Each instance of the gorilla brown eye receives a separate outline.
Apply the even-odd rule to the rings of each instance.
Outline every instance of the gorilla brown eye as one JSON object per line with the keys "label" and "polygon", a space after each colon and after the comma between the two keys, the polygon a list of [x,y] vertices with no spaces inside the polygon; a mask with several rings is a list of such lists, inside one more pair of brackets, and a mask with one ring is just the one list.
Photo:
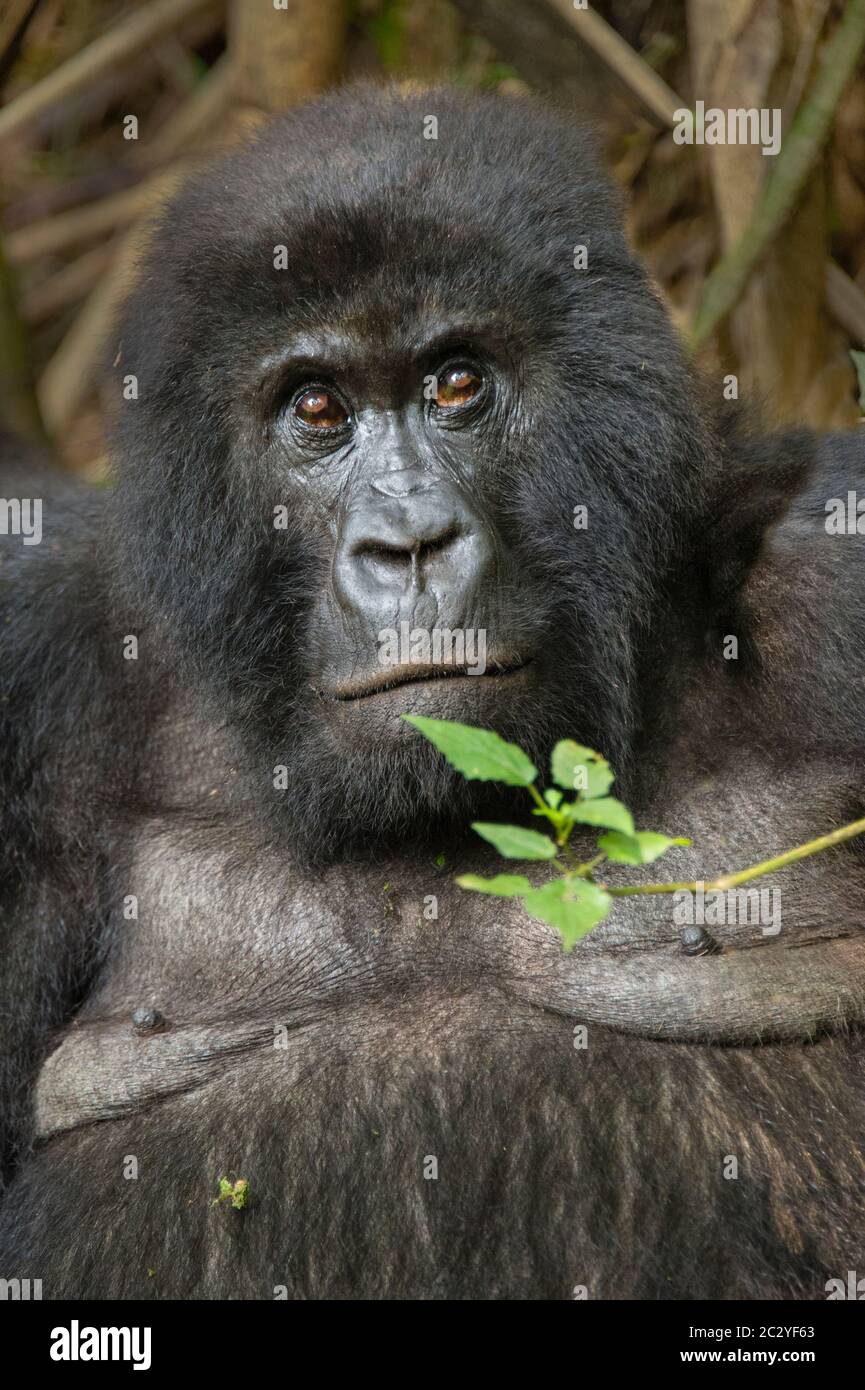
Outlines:
{"label": "gorilla brown eye", "polygon": [[448,409],[465,405],[477,397],[483,386],[482,378],[473,368],[464,364],[459,364],[447,368],[438,375],[435,403],[440,409]]}
{"label": "gorilla brown eye", "polygon": [[334,428],[344,424],[348,418],[347,412],[341,401],[330,391],[322,387],[311,386],[304,389],[294,402],[294,413],[305,425],[323,429]]}

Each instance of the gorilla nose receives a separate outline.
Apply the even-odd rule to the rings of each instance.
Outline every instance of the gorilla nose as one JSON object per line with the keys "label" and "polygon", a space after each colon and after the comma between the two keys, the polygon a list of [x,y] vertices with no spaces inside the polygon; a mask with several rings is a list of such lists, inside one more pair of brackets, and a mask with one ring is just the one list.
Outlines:
{"label": "gorilla nose", "polygon": [[410,617],[422,595],[426,597],[423,607],[433,619],[447,617],[456,624],[463,620],[488,568],[492,549],[486,532],[466,502],[448,487],[416,486],[402,490],[371,487],[363,503],[351,509],[345,519],[337,547],[334,570],[335,594],[340,605],[375,623],[379,617],[400,611],[400,616]]}
{"label": "gorilla nose", "polygon": [[402,507],[397,515],[384,513],[369,519],[372,524],[360,526],[361,534],[351,541],[350,559],[371,560],[373,568],[384,566],[386,570],[401,570],[417,569],[420,580],[425,570],[458,542],[465,529],[456,516],[442,516],[437,510],[425,512],[417,508],[410,509]]}

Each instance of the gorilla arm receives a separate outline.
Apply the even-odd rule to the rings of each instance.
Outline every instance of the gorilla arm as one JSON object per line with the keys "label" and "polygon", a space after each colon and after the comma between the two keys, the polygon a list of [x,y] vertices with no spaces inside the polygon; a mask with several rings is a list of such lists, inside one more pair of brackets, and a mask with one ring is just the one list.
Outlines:
{"label": "gorilla arm", "polygon": [[0,535],[0,959],[0,1163],[7,1174],[28,1142],[31,1085],[52,1031],[66,1021],[91,980],[102,950],[104,867],[98,828],[102,796],[121,772],[124,760],[111,745],[124,662],[112,656],[107,637],[105,587],[92,553],[101,522],[99,495],[71,488],[40,465],[38,456],[24,467],[0,469],[4,497],[40,497],[43,509],[42,543],[24,546],[19,535]]}

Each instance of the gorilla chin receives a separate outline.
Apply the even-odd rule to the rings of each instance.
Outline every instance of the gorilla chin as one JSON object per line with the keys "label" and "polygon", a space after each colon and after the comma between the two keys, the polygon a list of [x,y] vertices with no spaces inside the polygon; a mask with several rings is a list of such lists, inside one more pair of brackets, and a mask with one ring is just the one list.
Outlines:
{"label": "gorilla chin", "polygon": [[338,687],[312,687],[311,697],[293,714],[290,749],[265,755],[291,768],[291,778],[276,805],[275,827],[300,862],[322,865],[339,858],[385,853],[465,829],[471,819],[481,814],[501,815],[504,806],[516,808],[519,799],[504,787],[464,781],[402,716],[412,714],[493,728],[543,762],[549,742],[551,710],[541,697],[539,662],[510,660],[476,675],[460,667],[398,666],[359,676]]}

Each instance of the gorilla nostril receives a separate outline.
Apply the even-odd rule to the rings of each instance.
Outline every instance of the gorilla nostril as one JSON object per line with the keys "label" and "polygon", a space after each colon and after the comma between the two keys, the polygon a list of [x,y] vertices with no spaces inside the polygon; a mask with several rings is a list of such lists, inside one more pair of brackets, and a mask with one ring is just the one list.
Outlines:
{"label": "gorilla nostril", "polygon": [[438,536],[418,542],[417,547],[418,556],[421,561],[439,551],[447,548],[457,540],[462,533],[461,528],[456,523],[452,523]]}
{"label": "gorilla nostril", "polygon": [[358,541],[351,547],[350,554],[353,559],[371,558],[379,563],[399,567],[410,566],[415,556],[420,564],[439,552],[446,549],[462,535],[462,529],[455,523],[445,528],[440,534],[431,537],[407,539],[401,542],[391,542],[368,539]]}
{"label": "gorilla nostril", "polygon": [[412,560],[413,548],[370,541],[364,541],[357,544],[350,552],[352,559],[371,559],[378,565],[384,565],[395,570],[410,569]]}

